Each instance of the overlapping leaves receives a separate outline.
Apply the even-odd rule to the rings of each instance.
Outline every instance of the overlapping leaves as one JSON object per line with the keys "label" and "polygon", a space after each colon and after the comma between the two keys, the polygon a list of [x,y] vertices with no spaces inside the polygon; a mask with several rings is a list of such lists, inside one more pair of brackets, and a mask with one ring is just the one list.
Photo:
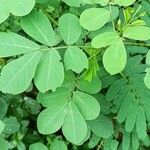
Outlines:
{"label": "overlapping leaves", "polygon": [[1,23],[6,20],[9,16],[10,13],[16,16],[24,16],[30,13],[33,8],[35,4],[35,0],[7,0],[9,1],[4,0],[0,0],[0,15],[1,13],[0,19],[0,23]]}
{"label": "overlapping leaves", "polygon": [[62,87],[58,88],[55,92],[45,94],[39,93],[38,98],[37,98],[39,103],[40,102],[46,109],[39,114],[37,122],[38,128],[40,133],[45,134],[50,134],[54,133],[60,129],[62,126],[62,131],[67,140],[73,143],[78,145],[85,139],[87,134],[88,134],[88,128],[85,120],[90,120],[94,119],[98,116],[100,112],[100,108],[99,104],[95,98],[86,93],[78,91],[70,91],[70,87],[68,90],[68,83],[66,87],[66,83],[64,83]]}
{"label": "overlapping leaves", "polygon": [[[56,44],[55,38],[57,38],[48,19],[43,13],[42,11],[33,10],[30,14],[22,18],[21,19],[21,26],[26,33],[44,46],[39,45],[17,34],[11,32],[7,33],[1,32],[0,35],[0,57],[6,57],[13,56],[21,54],[26,54],[12,61],[5,66],[2,71],[0,78],[1,82],[1,86],[0,88],[2,92],[7,93],[16,94],[20,93],[24,91],[29,87],[32,80],[34,77],[34,82],[39,91],[44,92],[51,90],[55,91],[58,86],[59,88],[62,84],[64,79],[64,67],[61,61],[61,57],[58,51],[51,47]],[[79,38],[81,34],[81,27],[77,17],[73,15],[69,14],[64,14],[60,19],[59,24],[60,32],[64,41],[68,44],[66,52],[64,58],[66,69],[71,69],[79,74],[83,69],[88,68],[88,59],[84,52],[76,46],[69,45],[75,43]],[[73,30],[70,28],[75,27]],[[78,59],[78,61],[75,60]]]}

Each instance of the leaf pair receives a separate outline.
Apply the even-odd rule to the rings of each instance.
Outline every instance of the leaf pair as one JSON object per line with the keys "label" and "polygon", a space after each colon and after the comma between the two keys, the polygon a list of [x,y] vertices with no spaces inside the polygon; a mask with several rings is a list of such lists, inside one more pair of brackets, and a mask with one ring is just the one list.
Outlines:
{"label": "leaf pair", "polygon": [[104,66],[107,71],[108,72],[112,75],[119,73],[124,70],[126,64],[127,58],[126,50],[123,42],[119,36],[114,32],[106,32],[102,33],[93,38],[91,45],[95,48],[99,48],[108,47],[104,53],[103,58],[103,62]]}
{"label": "leaf pair", "polygon": [[6,20],[9,16],[10,13],[16,16],[24,16],[30,13],[33,8],[35,4],[35,0],[11,0],[5,1],[7,0],[1,0],[0,3],[0,15],[1,13],[0,19],[0,23],[1,23]]}
{"label": "leaf pair", "polygon": [[38,117],[37,123],[38,127],[40,133],[45,134],[50,134],[54,133],[60,129],[62,126],[62,131],[65,137],[71,142],[75,144],[79,144],[83,141],[87,134],[87,125],[85,121],[86,120],[91,120],[95,118],[99,115],[100,109],[99,105],[95,98],[85,93],[77,91],[73,92],[73,97],[71,97],[71,93],[70,90],[62,87],[60,88],[59,88],[54,92],[53,93],[41,94],[38,95],[38,100],[44,107],[48,108],[43,111],[42,111]]}
{"label": "leaf pair", "polygon": [[[59,28],[62,39],[64,40],[66,44],[71,45],[75,43],[80,38],[82,29],[79,23],[79,21],[77,17],[73,15],[68,13],[69,14],[64,14],[64,15],[60,17],[59,22]],[[84,68],[88,68],[88,59],[84,52],[76,46],[70,46],[66,51],[64,57],[64,61],[66,69],[68,70],[70,69],[76,72],[76,73],[80,73]]]}

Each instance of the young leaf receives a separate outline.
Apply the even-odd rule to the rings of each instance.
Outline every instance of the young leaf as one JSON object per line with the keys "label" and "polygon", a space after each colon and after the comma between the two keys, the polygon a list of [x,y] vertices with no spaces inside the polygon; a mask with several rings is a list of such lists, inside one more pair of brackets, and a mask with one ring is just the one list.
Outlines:
{"label": "young leaf", "polygon": [[87,120],[91,120],[96,118],[96,116],[97,118],[100,112],[100,106],[96,99],[93,97],[85,93],[79,91],[75,91],[73,94],[73,100],[76,105],[85,119]]}
{"label": "young leaf", "polygon": [[67,111],[64,123],[62,127],[62,129],[63,133],[67,140],[77,145],[78,144],[83,141],[87,134],[87,125],[83,117],[78,109],[75,104],[74,104],[71,100],[67,106],[66,111]]}
{"label": "young leaf", "polygon": [[55,91],[58,86],[59,88],[62,84],[64,79],[64,71],[63,64],[60,62],[61,58],[58,52],[59,51],[53,50],[51,51],[49,51],[44,58],[40,61],[38,66],[37,69],[34,80],[35,84],[39,91],[44,93],[51,89],[51,90]]}
{"label": "young leaf", "polygon": [[41,56],[41,53],[39,52],[34,52],[25,55],[7,64],[2,70],[0,78],[0,90],[4,93],[18,94],[26,90],[29,86],[34,76],[37,65]]}
{"label": "young leaf", "polygon": [[126,64],[127,58],[126,50],[124,45],[122,41],[123,40],[117,39],[119,40],[115,40],[105,52],[103,56],[103,63],[106,70],[106,71],[112,75],[119,73],[124,70]]}
{"label": "young leaf", "polygon": [[46,16],[41,10],[39,11],[33,10],[30,14],[26,16],[21,18],[21,26],[26,33],[30,36],[32,37],[39,42],[45,45],[50,46],[54,45],[54,38],[55,34],[52,28],[51,24],[49,20]]}
{"label": "young leaf", "polygon": [[0,18],[0,24],[8,18],[10,13],[8,7],[7,3],[9,3],[5,0],[0,0],[0,15],[1,13]]}
{"label": "young leaf", "polygon": [[72,69],[74,72],[79,73],[85,68],[88,68],[88,59],[84,52],[80,49],[79,48],[74,46],[75,47],[70,47],[66,50],[64,58],[64,62],[67,70],[70,69]]}
{"label": "young leaf", "polygon": [[37,149],[44,150],[48,150],[48,148],[43,144],[39,142],[38,143],[34,143],[29,146],[29,150],[39,150]]}
{"label": "young leaf", "polygon": [[8,3],[9,9],[9,10],[11,13],[12,14],[16,16],[24,16],[30,13],[33,8],[35,4],[35,0],[8,0],[9,5]]}
{"label": "young leaf", "polygon": [[75,43],[79,38],[81,34],[81,26],[80,26],[78,18],[74,15],[67,13],[69,14],[65,14],[59,18],[59,27],[60,33],[63,39],[66,43],[70,45]]}
{"label": "young leaf", "polygon": [[150,28],[145,26],[132,26],[134,27],[129,27],[124,31],[123,36],[123,37],[135,40],[144,40],[142,41],[149,40],[150,38]]}
{"label": "young leaf", "polygon": [[95,37],[92,39],[92,41],[91,45],[95,48],[100,48],[104,47],[109,46],[112,44],[110,43],[114,43],[112,42],[120,38],[119,37],[117,34],[118,33],[112,32],[105,32],[100,34],[99,34]]}
{"label": "young leaf", "polygon": [[25,53],[32,52],[40,49],[40,46],[37,44],[27,39],[26,38],[12,32],[7,33],[3,32],[0,32],[0,57],[5,57],[12,56]]}
{"label": "young leaf", "polygon": [[87,30],[92,31],[93,31],[97,30],[103,26],[108,22],[110,18],[110,14],[109,11],[103,8],[88,8],[90,9],[85,9],[87,10],[83,11],[80,17],[80,22],[81,26]]}

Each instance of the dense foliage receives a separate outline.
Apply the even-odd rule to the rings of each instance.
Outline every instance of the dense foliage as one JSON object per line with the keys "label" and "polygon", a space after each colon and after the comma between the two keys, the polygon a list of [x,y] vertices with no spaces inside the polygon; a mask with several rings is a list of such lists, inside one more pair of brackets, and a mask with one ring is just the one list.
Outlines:
{"label": "dense foliage", "polygon": [[150,0],[0,0],[0,91],[0,150],[6,150],[10,149],[19,150],[87,150],[91,149],[102,150],[143,150],[150,149],[150,53],[149,49],[150,45]]}

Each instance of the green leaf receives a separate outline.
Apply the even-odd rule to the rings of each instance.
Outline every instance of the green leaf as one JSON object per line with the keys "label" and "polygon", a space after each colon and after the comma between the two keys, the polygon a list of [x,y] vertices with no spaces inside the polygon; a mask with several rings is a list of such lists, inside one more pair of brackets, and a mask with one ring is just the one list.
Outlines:
{"label": "green leaf", "polygon": [[117,34],[118,33],[112,32],[105,32],[100,34],[99,34],[92,39],[92,41],[91,45],[95,48],[100,48],[108,46],[110,46],[113,42],[114,41],[120,38],[119,37]]}
{"label": "green leaf", "polygon": [[0,78],[0,90],[4,93],[18,94],[21,93],[26,90],[29,86],[34,76],[37,65],[41,56],[41,53],[39,52],[33,52],[35,53],[30,53],[23,56],[7,64],[2,70]]}
{"label": "green leaf", "polygon": [[87,120],[91,120],[96,118],[96,116],[97,118],[100,112],[100,106],[96,99],[88,94],[78,91],[75,91],[73,94],[73,100],[76,105],[85,119]]}
{"label": "green leaf", "polygon": [[11,13],[12,14],[16,16],[24,16],[30,13],[33,8],[35,4],[35,0],[10,0],[8,1],[9,5],[8,3],[9,9],[9,10]]}
{"label": "green leaf", "polygon": [[5,118],[7,119],[3,121],[5,125],[5,127],[3,132],[6,134],[13,134],[19,131],[20,125],[18,122],[16,117],[8,117],[10,118]]}
{"label": "green leaf", "polygon": [[66,100],[70,98],[68,97],[71,97],[71,91],[69,89],[62,87],[58,88],[57,89],[55,92],[45,93],[46,94],[39,93],[37,97],[38,102],[40,103],[45,107],[51,107],[53,105],[63,105],[64,101],[68,101]]}
{"label": "green leaf", "polygon": [[2,133],[5,127],[5,125],[0,119],[0,135]]}
{"label": "green leaf", "polygon": [[0,15],[1,13],[0,18],[0,24],[8,18],[10,13],[8,7],[7,3],[9,3],[5,0],[1,0],[0,3]]}
{"label": "green leaf", "polygon": [[99,137],[106,138],[110,137],[113,133],[113,125],[111,119],[110,119],[102,114],[100,114],[96,119],[89,121],[88,122],[89,125],[93,133]]}
{"label": "green leaf", "polygon": [[48,150],[48,149],[45,145],[40,142],[32,144],[29,146],[29,150]]}
{"label": "green leaf", "polygon": [[91,81],[85,80],[84,79],[80,79],[78,85],[78,89],[84,92],[86,92],[90,94],[95,94],[99,92],[101,90],[102,86],[101,84],[102,84],[100,79],[98,77],[94,77]]}
{"label": "green leaf", "polygon": [[82,0],[63,0],[66,4],[70,6],[79,7],[82,2]]}
{"label": "green leaf", "polygon": [[59,18],[59,27],[60,33],[63,39],[66,43],[70,45],[75,43],[79,38],[81,34],[81,26],[80,26],[78,18],[74,15],[68,13],[66,14],[65,14]]}
{"label": "green leaf", "polygon": [[56,139],[51,143],[50,148],[50,150],[67,150],[67,146],[63,141]]}
{"label": "green leaf", "polygon": [[81,26],[87,30],[92,31],[97,30],[103,26],[108,22],[110,18],[110,14],[109,11],[103,8],[88,8],[90,9],[85,9],[87,10],[83,11],[80,17],[80,22]]}
{"label": "green leaf", "polygon": [[5,32],[0,32],[0,57],[5,57],[12,56],[25,53],[32,52],[40,49],[40,46],[37,44],[27,39],[26,38],[12,32],[7,33]]}
{"label": "green leaf", "polygon": [[137,133],[139,138],[143,140],[145,139],[147,135],[146,132],[147,128],[146,127],[146,121],[145,112],[142,106],[141,105],[137,111],[137,115],[136,128]]}
{"label": "green leaf", "polygon": [[129,105],[130,107],[132,103],[131,103],[133,96],[132,98],[131,94],[127,95],[129,94],[125,95],[125,97],[124,101],[123,101],[118,113],[117,120],[120,124],[121,123],[124,122],[128,114],[129,110]]}
{"label": "green leaf", "polygon": [[124,70],[126,64],[127,58],[126,50],[124,45],[122,41],[123,40],[117,40],[113,42],[110,46],[105,52],[103,56],[103,63],[106,70],[106,71],[112,75],[119,73]]}
{"label": "green leaf", "polygon": [[128,6],[134,3],[136,0],[114,0],[114,2],[121,6]]}
{"label": "green leaf", "polygon": [[49,20],[46,16],[42,11],[37,11],[35,10],[30,13],[30,14],[26,16],[21,18],[21,26],[26,33],[33,38],[39,42],[45,45],[50,46],[54,45],[54,38],[55,34],[52,28],[52,26]]}
{"label": "green leaf", "polygon": [[67,70],[71,69],[72,70],[77,73],[80,73],[84,68],[88,68],[88,59],[84,52],[80,49],[78,47],[72,46],[74,47],[70,47],[66,50],[64,58],[64,62]]}
{"label": "green leaf", "polygon": [[0,150],[8,150],[9,148],[9,143],[5,140],[1,138],[0,139]]}
{"label": "green leaf", "polygon": [[133,129],[135,125],[136,121],[136,115],[138,110],[138,106],[134,103],[131,103],[129,107],[128,105],[128,110],[129,108],[126,121],[125,126],[125,128],[127,132],[131,132]]}
{"label": "green leaf", "polygon": [[83,141],[87,134],[87,125],[83,117],[78,109],[75,104],[74,104],[71,100],[67,106],[66,111],[67,111],[64,123],[62,127],[62,130],[64,135],[68,141],[72,142],[72,143],[77,145],[81,142]]}
{"label": "green leaf", "polygon": [[123,33],[123,37],[135,40],[144,40],[142,41],[149,40],[150,38],[150,28],[145,26],[134,26],[132,27],[128,27]]}
{"label": "green leaf", "polygon": [[37,124],[39,132],[43,134],[50,134],[54,133],[60,129],[64,122],[65,116],[66,113],[65,108],[67,104],[68,99],[62,98],[64,99],[57,99],[54,101],[50,101],[53,99],[50,99],[49,104],[46,105],[49,106],[49,107],[40,113],[37,120]]}
{"label": "green leaf", "polygon": [[38,65],[34,80],[35,84],[39,91],[44,93],[51,89],[51,90],[55,91],[58,86],[59,88],[62,84],[64,80],[64,71],[63,64],[60,62],[61,58],[58,52],[59,51],[53,50],[47,53],[39,63],[39,65]]}

